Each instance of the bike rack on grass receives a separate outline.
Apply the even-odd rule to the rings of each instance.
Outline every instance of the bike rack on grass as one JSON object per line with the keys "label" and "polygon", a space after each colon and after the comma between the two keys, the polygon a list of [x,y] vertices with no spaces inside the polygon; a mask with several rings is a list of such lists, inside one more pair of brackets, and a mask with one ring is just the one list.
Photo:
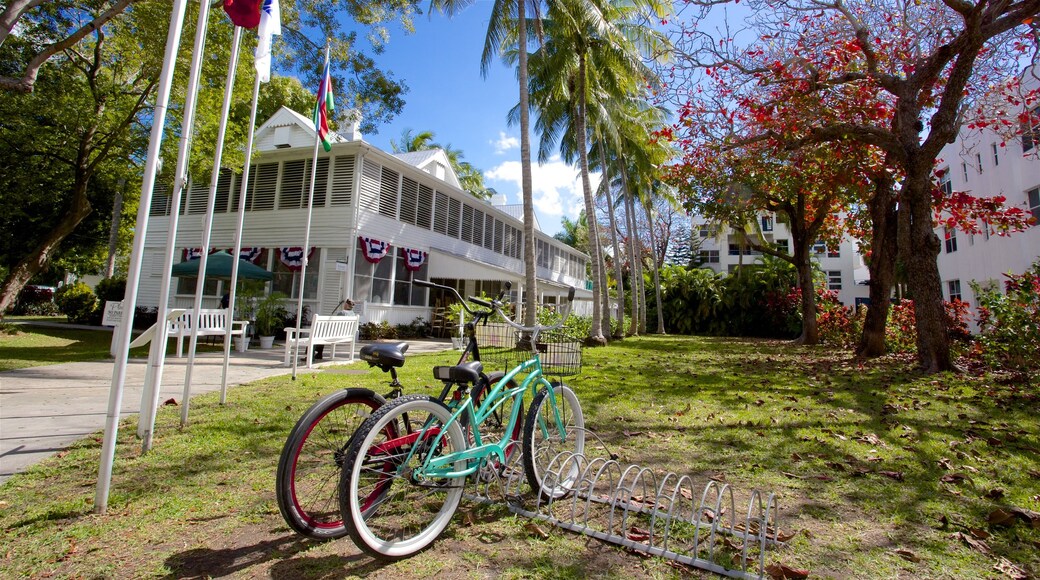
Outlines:
{"label": "bike rack on grass", "polygon": [[778,540],[778,505],[774,494],[751,493],[743,519],[739,520],[733,490],[728,484],[712,480],[705,485],[699,499],[692,493],[696,485],[691,477],[669,473],[660,478],[652,470],[634,465],[624,466],[614,459],[599,458],[589,459],[584,455],[561,453],[551,461],[543,480],[554,489],[547,495],[554,496],[565,489],[572,492],[558,499],[546,499],[529,491],[517,452],[506,465],[483,470],[474,483],[475,493],[466,494],[471,499],[487,503],[505,500],[511,512],[646,554],[667,558],[680,563],[735,578],[764,578],[767,548],[784,544]]}

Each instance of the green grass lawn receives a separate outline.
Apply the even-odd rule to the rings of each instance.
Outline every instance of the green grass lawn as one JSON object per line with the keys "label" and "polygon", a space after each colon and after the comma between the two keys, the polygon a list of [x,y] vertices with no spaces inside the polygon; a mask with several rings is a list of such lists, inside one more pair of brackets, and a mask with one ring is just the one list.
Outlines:
{"label": "green grass lawn", "polygon": [[[623,462],[692,476],[700,487],[712,478],[730,484],[743,497],[754,488],[777,494],[781,508],[780,529],[794,536],[787,547],[769,553],[769,559],[823,578],[1002,578],[1040,574],[1040,416],[1036,389],[977,374],[923,376],[907,371],[912,361],[891,357],[858,365],[845,353],[773,342],[687,337],[650,337],[586,350],[582,374],[567,379],[581,398],[587,424]],[[363,576],[390,578],[649,577],[700,576],[698,572],[511,515],[505,508],[465,502],[444,535],[424,553],[398,563],[379,563],[361,554],[347,539],[320,544],[294,536],[281,520],[274,497],[274,475],[280,449],[291,426],[313,400],[335,389],[362,385],[385,392],[385,375],[374,370],[363,374],[316,373],[270,379],[230,390],[228,405],[219,405],[215,394],[192,399],[193,423],[181,431],[177,408],[165,407],[159,413],[154,451],[142,456],[134,436],[137,420],[130,418],[121,427],[108,514],[92,515],[101,435],[93,436],[0,486],[0,577],[201,577],[210,576],[333,578]],[[453,353],[410,357],[401,375],[408,393],[435,393],[428,368],[453,360]]]}
{"label": "green grass lawn", "polygon": [[[9,324],[13,321],[65,322],[65,317],[9,317],[4,318],[6,323],[0,330],[0,371],[11,370],[36,366],[108,359],[112,338],[112,331],[107,328],[87,329],[33,325]],[[130,357],[147,357],[148,346],[131,349]],[[175,341],[168,341],[167,354],[175,353]],[[201,342],[198,346],[200,351],[218,348]]]}

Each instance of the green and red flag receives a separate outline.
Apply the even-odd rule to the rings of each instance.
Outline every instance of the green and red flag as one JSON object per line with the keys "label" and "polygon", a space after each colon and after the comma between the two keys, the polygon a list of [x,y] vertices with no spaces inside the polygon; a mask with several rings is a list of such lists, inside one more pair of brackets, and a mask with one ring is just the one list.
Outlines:
{"label": "green and red flag", "polygon": [[316,104],[313,118],[316,131],[326,152],[330,151],[332,146],[329,136],[330,133],[329,122],[330,115],[334,112],[334,104],[329,62],[326,64],[324,72],[318,91]]}

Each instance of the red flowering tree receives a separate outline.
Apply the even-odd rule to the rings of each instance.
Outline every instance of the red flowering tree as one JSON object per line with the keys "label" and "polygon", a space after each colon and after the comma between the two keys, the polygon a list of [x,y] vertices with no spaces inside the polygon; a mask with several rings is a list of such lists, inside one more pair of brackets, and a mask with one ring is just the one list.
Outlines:
{"label": "red flowering tree", "polygon": [[[914,297],[917,353],[920,367],[929,373],[954,369],[945,322],[941,282],[936,262],[941,243],[934,232],[937,191],[933,170],[942,147],[955,139],[967,112],[980,112],[980,104],[995,85],[1001,88],[1008,73],[1021,69],[1022,58],[1037,55],[1039,0],[904,3],[891,0],[746,0],[738,4],[748,11],[746,34],[698,28],[709,12],[727,1],[688,0],[674,39],[677,53],[670,86],[681,116],[675,135],[681,147],[698,146],[698,125],[684,120],[713,103],[720,113],[749,115],[746,130],[733,137],[741,143],[777,139],[789,150],[816,144],[853,142],[880,149],[891,169],[888,176],[874,175],[875,186],[892,193],[862,199],[865,210],[870,200],[884,200],[873,214],[872,230],[886,228],[885,248],[897,247],[909,278],[909,288]],[[821,107],[800,117],[805,124],[781,133],[766,119],[802,102],[795,95],[813,95]],[[708,96],[702,82],[707,74],[721,78],[721,88]],[[1009,106],[1025,106],[1036,95],[1023,95]],[[872,258],[880,259],[877,238],[873,239]]]}

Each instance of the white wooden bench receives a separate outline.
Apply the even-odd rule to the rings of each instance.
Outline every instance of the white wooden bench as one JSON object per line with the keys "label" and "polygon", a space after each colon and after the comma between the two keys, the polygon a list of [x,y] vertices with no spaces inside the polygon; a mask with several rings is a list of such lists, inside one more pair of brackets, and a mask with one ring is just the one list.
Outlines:
{"label": "white wooden bench", "polygon": [[354,359],[359,320],[357,314],[323,316],[319,315],[312,316],[311,326],[301,328],[300,337],[296,338],[296,327],[285,327],[286,337],[284,365],[291,365],[293,354],[296,350],[298,344],[301,350],[306,350],[306,360],[308,368],[312,367],[314,347],[318,345],[331,346],[331,352],[327,352],[329,358],[335,358],[337,346],[349,343],[351,347],[350,354],[350,362]]}
{"label": "white wooden bench", "polygon": [[[199,309],[198,336],[224,336],[227,328],[228,309]],[[177,339],[177,349],[176,354],[178,358],[182,357],[184,339],[191,337],[191,324],[193,309],[187,309],[179,316],[169,321],[169,337]],[[249,321],[232,321],[231,336],[246,336]]]}

